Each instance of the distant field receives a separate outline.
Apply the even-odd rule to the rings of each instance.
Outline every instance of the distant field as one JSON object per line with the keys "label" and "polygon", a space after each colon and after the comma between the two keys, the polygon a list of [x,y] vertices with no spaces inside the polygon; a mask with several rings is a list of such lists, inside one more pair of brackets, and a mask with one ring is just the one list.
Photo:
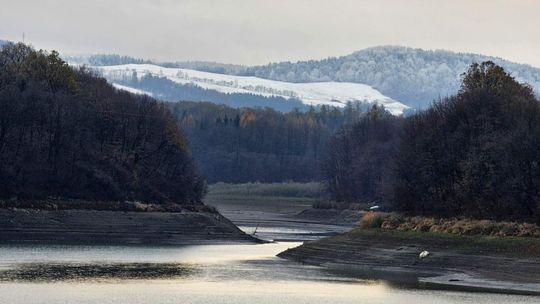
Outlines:
{"label": "distant field", "polygon": [[305,209],[310,207],[314,203],[322,199],[323,193],[320,183],[313,182],[307,183],[302,183],[289,182],[285,183],[251,183],[237,184],[217,183],[208,186],[208,193],[204,199],[205,203],[216,206],[237,204],[248,205],[286,206],[296,208]]}
{"label": "distant field", "polygon": [[245,196],[284,197],[296,197],[317,199],[321,197],[322,193],[321,184],[316,182],[302,183],[289,182],[285,183],[247,183],[239,184],[219,183],[213,184],[208,187],[209,192],[208,195],[241,195]]}

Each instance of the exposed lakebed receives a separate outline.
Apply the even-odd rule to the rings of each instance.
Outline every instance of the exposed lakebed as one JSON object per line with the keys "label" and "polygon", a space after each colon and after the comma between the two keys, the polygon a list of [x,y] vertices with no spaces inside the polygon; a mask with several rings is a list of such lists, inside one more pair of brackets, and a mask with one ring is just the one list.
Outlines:
{"label": "exposed lakebed", "polygon": [[216,204],[219,211],[247,233],[265,240],[290,240],[259,244],[234,241],[212,245],[205,243],[183,246],[169,242],[164,245],[149,245],[83,246],[78,245],[16,244],[9,243],[0,246],[0,303],[20,304],[79,303],[97,304],[120,303],[138,304],[147,303],[330,303],[528,303],[537,301],[537,297],[488,293],[423,289],[418,285],[397,285],[382,278],[378,280],[362,279],[345,271],[337,271],[280,258],[275,255],[308,241],[338,234],[350,229],[351,225],[336,225],[331,222],[297,217],[298,212],[305,209],[305,205],[278,204],[264,205],[247,204],[240,202]]}
{"label": "exposed lakebed", "polygon": [[317,267],[304,265],[275,257],[277,253],[301,244],[297,242],[280,242],[267,244],[247,245],[241,244],[162,247],[122,246],[92,246],[6,245],[0,246],[0,303],[20,304],[25,303],[188,303],[411,303],[529,303],[536,298],[521,296],[413,289],[394,286],[381,281],[361,280],[339,275]]}

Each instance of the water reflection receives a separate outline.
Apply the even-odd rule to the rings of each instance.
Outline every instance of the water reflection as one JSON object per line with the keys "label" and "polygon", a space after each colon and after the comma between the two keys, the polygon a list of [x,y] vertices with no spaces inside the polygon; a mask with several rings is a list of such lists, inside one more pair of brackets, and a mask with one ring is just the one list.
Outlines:
{"label": "water reflection", "polygon": [[44,281],[46,282],[109,279],[107,280],[118,279],[126,280],[145,279],[170,279],[190,276],[195,273],[195,267],[186,264],[170,263],[129,263],[107,264],[49,264],[34,263],[18,265],[10,269],[0,270],[0,281],[24,281],[35,282]]}
{"label": "water reflection", "polygon": [[330,273],[319,267],[309,266],[277,258],[276,254],[300,243],[275,243],[258,245],[215,245],[180,247],[136,247],[122,246],[118,247],[58,246],[0,246],[0,303],[21,304],[84,303],[91,304],[128,303],[132,304],[161,303],[284,303],[288,304],[307,303],[315,304],[344,303],[413,303],[417,304],[432,303],[530,303],[537,299],[532,297],[398,288],[381,281],[355,279],[335,273]]}

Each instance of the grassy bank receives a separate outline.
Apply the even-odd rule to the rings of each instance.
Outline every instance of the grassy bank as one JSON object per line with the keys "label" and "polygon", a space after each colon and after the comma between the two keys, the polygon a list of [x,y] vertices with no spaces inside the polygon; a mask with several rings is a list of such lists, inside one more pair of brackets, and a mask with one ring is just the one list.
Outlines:
{"label": "grassy bank", "polygon": [[211,205],[224,202],[232,202],[256,204],[298,204],[305,205],[306,208],[319,201],[322,195],[321,184],[314,182],[306,183],[286,182],[284,183],[253,183],[235,184],[221,183],[213,184],[208,186],[208,193],[205,198],[205,202]]}
{"label": "grassy bank", "polygon": [[525,237],[540,238],[540,227],[534,223],[511,222],[462,218],[444,218],[422,217],[420,216],[408,217],[395,213],[367,212],[362,218],[358,224],[364,229],[375,228],[380,228],[384,230],[391,230],[421,232],[425,232],[442,233],[458,235],[475,235],[505,237]]}

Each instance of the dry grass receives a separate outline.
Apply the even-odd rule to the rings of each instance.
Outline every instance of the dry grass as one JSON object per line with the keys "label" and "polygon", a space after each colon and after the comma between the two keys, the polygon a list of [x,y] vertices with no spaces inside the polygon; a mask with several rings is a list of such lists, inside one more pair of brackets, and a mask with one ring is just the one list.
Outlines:
{"label": "dry grass", "polygon": [[363,216],[360,221],[360,226],[365,229],[374,228],[381,228],[381,227],[386,216],[386,215],[380,212],[368,212],[363,215]]}
{"label": "dry grass", "polygon": [[285,182],[283,183],[256,183],[234,184],[220,183],[209,185],[208,192],[203,201],[207,204],[213,205],[219,208],[228,208],[233,205],[242,210],[252,210],[255,208],[260,211],[285,212],[297,213],[308,208],[314,203],[320,200],[321,195],[320,185],[317,183],[303,183]]}
{"label": "dry grass", "polygon": [[411,231],[422,232],[448,233],[458,235],[477,235],[507,237],[529,237],[540,238],[540,228],[537,224],[512,222],[500,222],[488,220],[479,220],[460,218],[442,219],[427,217],[407,217],[394,213],[389,213],[367,212],[359,223],[362,228],[381,228],[385,230]]}
{"label": "dry grass", "polygon": [[217,196],[227,196],[232,195],[236,196],[257,197],[292,197],[303,198],[320,199],[322,196],[322,189],[320,183],[314,182],[303,183],[293,182],[271,183],[251,183],[235,184],[223,183],[219,182],[208,186],[208,195]]}

